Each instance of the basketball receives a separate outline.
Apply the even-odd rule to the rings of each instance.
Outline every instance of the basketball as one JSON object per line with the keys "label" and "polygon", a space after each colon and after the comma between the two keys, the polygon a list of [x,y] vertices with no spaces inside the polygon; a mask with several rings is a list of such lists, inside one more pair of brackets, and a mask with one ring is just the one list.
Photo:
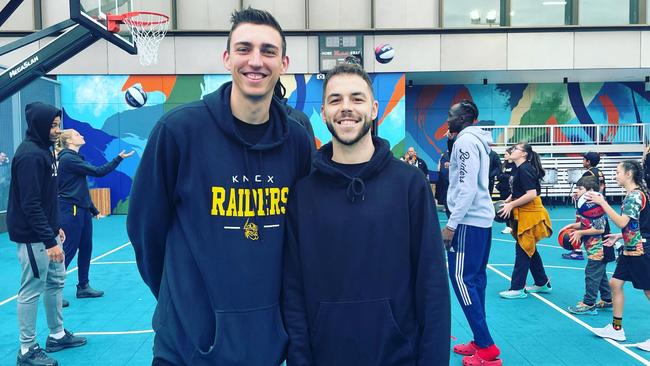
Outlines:
{"label": "basketball", "polygon": [[508,220],[500,216],[498,212],[502,209],[505,203],[505,202],[501,200],[501,201],[494,202],[495,217],[494,220],[495,222],[504,223]]}
{"label": "basketball", "polygon": [[147,94],[142,87],[138,83],[128,88],[125,93],[125,100],[130,107],[139,108],[145,105],[147,100]]}
{"label": "basketball", "polygon": [[387,44],[380,44],[382,45],[378,45],[375,49],[375,58],[379,63],[384,64],[388,63],[393,59],[395,55],[395,51],[394,49],[391,45]]}
{"label": "basketball", "polygon": [[573,244],[570,239],[570,233],[574,231],[573,229],[563,229],[558,235],[558,244],[563,248],[567,250],[572,250],[579,249],[580,247],[580,242],[576,245]]}
{"label": "basketball", "polygon": [[[578,213],[582,216],[586,218],[594,219],[602,217],[605,213],[603,208],[596,204],[591,202],[587,202],[585,195],[584,193],[578,200],[576,205]],[[600,195],[600,193],[596,192],[590,192],[591,194],[595,194]]]}

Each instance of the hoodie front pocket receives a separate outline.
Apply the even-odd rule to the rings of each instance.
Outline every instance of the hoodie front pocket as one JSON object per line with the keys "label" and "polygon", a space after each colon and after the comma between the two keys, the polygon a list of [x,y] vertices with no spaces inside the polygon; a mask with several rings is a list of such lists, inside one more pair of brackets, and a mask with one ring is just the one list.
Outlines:
{"label": "hoodie front pocket", "polygon": [[230,311],[215,311],[215,335],[211,346],[207,349],[198,348],[194,354],[192,364],[197,365],[279,365],[283,360],[288,338],[282,322],[278,305],[275,304],[267,307]]}
{"label": "hoodie front pocket", "polygon": [[411,344],[401,331],[396,323],[388,298],[375,300],[352,302],[321,302],[314,324],[311,341],[315,364],[333,366],[340,365],[415,365],[415,356]]}

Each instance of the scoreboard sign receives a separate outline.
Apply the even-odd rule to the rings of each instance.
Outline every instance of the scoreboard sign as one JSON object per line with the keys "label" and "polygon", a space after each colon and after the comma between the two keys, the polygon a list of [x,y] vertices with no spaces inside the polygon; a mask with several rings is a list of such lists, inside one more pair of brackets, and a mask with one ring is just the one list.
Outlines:
{"label": "scoreboard sign", "polygon": [[319,35],[319,69],[321,73],[325,73],[335,67],[338,63],[345,62],[356,62],[363,66],[363,35]]}

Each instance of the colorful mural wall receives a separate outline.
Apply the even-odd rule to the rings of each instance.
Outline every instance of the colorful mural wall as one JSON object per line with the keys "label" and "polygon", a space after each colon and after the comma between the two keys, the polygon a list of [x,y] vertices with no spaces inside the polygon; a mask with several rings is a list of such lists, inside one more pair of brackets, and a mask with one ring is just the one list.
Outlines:
{"label": "colorful mural wall", "polygon": [[[446,117],[449,106],[462,99],[472,99],[479,107],[481,120],[492,120],[496,126],[519,125],[606,125],[611,141],[616,142],[616,125],[650,121],[650,93],[646,92],[642,82],[634,83],[505,84],[483,85],[441,85],[405,87],[405,74],[371,74],[375,95],[379,102],[379,135],[389,141],[395,156],[401,156],[407,147],[413,146],[434,172],[441,154],[446,148]],[[122,163],[116,171],[103,178],[90,178],[90,186],[111,188],[113,213],[123,213],[127,211],[131,183],[151,129],[163,114],[177,106],[200,98],[231,79],[229,75],[145,76],[101,76],[86,75],[82,76],[60,76],[62,101],[65,128],[74,128],[85,136],[87,143],[80,151],[95,166],[109,161],[123,149],[136,151],[136,155]],[[307,114],[311,119],[318,146],[329,141],[331,137],[320,115],[322,80],[315,75],[288,75],[281,78],[287,90],[288,103]],[[148,100],[145,106],[135,109],[124,102],[124,90],[138,82],[148,92]],[[581,137],[585,143],[594,137],[586,135]]]}
{"label": "colorful mural wall", "polygon": [[[91,164],[100,165],[112,159],[122,150],[136,150],[135,156],[125,160],[115,171],[102,178],[89,178],[89,187],[106,187],[111,189],[111,203],[114,213],[126,213],[132,180],[149,135],[153,127],[163,114],[177,106],[199,99],[230,80],[230,75],[145,76],[92,75],[76,76],[59,76],[58,80],[61,84],[61,97],[64,113],[63,128],[72,128],[84,135],[87,143],[80,151]],[[379,134],[401,153],[401,145],[405,135],[404,117],[406,108],[405,87],[405,75],[400,73],[371,75],[375,96],[379,103]],[[287,90],[288,103],[308,115],[313,126],[318,146],[329,141],[331,136],[320,116],[322,85],[323,81],[314,75],[288,75],[281,78]],[[132,108],[124,101],[124,91],[134,84],[140,84],[148,94],[147,104],[140,108]]]}
{"label": "colorful mural wall", "polygon": [[[406,90],[406,135],[403,146],[414,146],[418,152],[418,156],[424,159],[431,170],[436,170],[441,153],[446,149],[446,118],[449,107],[462,99],[469,99],[476,103],[480,111],[479,120],[494,121],[495,126],[542,125],[589,125],[598,124],[607,126],[608,140],[615,143],[619,142],[616,133],[616,127],[620,124],[642,123],[650,121],[650,92],[645,91],[643,82],[609,82],[605,83],[510,84],[414,86]],[[592,142],[594,137],[586,134],[579,137],[586,143]]]}

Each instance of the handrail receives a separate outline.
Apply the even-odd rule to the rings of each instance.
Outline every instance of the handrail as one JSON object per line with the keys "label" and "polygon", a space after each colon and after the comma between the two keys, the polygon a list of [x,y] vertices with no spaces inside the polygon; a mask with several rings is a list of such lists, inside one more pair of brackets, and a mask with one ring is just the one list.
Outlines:
{"label": "handrail", "polygon": [[641,144],[646,145],[650,142],[648,124],[643,123],[619,124],[615,125],[593,124],[540,125],[510,126],[481,126],[485,130],[491,131],[495,146],[507,146],[522,141],[526,141],[532,145],[566,146],[571,145],[601,145],[624,144]]}

